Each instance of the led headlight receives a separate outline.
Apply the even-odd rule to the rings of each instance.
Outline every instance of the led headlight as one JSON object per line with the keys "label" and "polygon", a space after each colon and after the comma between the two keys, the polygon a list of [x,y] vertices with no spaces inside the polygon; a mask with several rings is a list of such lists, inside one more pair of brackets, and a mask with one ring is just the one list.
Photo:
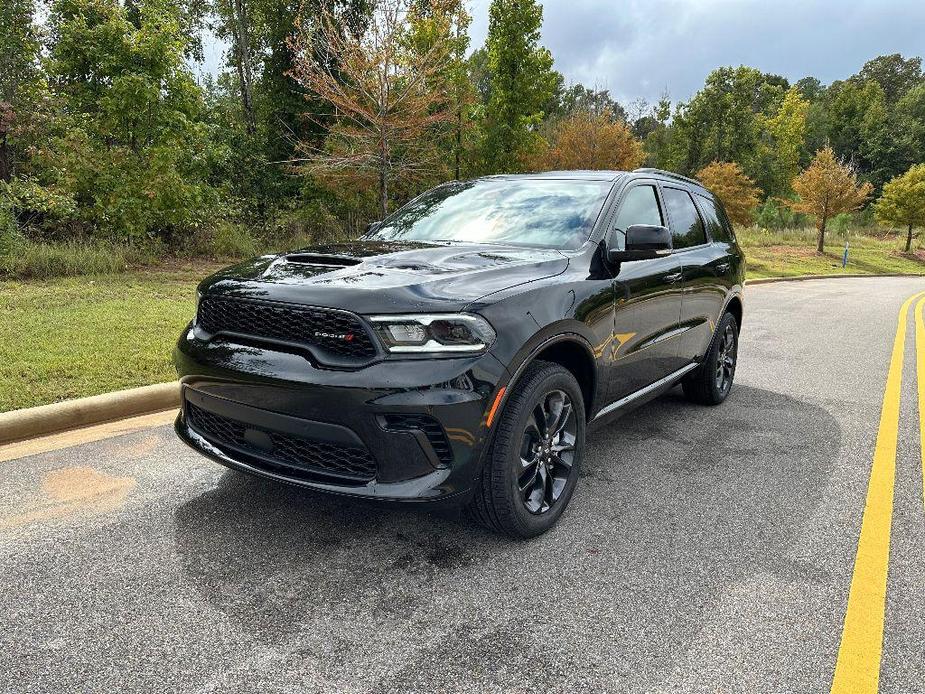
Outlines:
{"label": "led headlight", "polygon": [[386,315],[369,317],[381,341],[391,353],[401,353],[477,352],[486,349],[494,341],[496,334],[488,322],[482,317],[468,314],[410,314],[408,315]]}

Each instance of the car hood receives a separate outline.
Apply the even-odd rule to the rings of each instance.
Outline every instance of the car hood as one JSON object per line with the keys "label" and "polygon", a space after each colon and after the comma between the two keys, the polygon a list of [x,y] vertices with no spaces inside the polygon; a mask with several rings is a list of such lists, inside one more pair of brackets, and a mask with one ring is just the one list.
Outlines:
{"label": "car hood", "polygon": [[475,301],[495,292],[564,272],[569,260],[557,250],[474,244],[437,244],[358,241],[350,243],[316,246],[285,254],[265,256],[222,270],[200,284],[201,293],[287,302],[349,310],[362,314],[432,311],[456,311]]}

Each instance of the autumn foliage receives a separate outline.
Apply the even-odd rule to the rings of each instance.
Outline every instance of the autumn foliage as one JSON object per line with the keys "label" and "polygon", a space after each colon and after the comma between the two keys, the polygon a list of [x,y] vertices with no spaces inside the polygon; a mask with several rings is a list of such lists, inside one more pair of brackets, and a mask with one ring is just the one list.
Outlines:
{"label": "autumn foliage", "polygon": [[721,200],[729,218],[734,224],[747,225],[751,223],[753,210],[759,204],[758,189],[753,180],[745,174],[740,165],[734,162],[713,162],[697,172],[696,177],[702,183]]}
{"label": "autumn foliage", "polygon": [[[344,23],[336,11],[325,7],[311,22],[300,17],[292,45],[297,54],[291,76],[309,93],[329,104],[336,114],[323,147],[307,142],[300,143],[302,171],[332,180],[377,181],[381,216],[387,215],[390,187],[397,181],[418,178],[434,170],[439,153],[432,148],[435,126],[449,123],[457,118],[446,77],[456,57],[451,37],[458,14],[458,2],[434,2],[427,17],[420,15],[413,0],[383,0],[377,3],[365,31],[357,35],[343,31]],[[416,42],[413,32],[421,33],[424,21],[431,25],[427,31],[438,36],[436,40]]]}
{"label": "autumn foliage", "polygon": [[548,146],[539,150],[528,162],[528,168],[537,171],[560,170],[632,170],[640,166],[645,159],[643,147],[624,122],[614,119],[609,110],[596,114],[579,111],[564,118],[553,126],[548,138]]}
{"label": "autumn foliage", "polygon": [[850,166],[839,161],[831,147],[825,147],[817,152],[810,166],[794,179],[792,185],[799,199],[788,204],[796,211],[814,215],[818,232],[817,252],[824,252],[824,238],[828,220],[841,213],[854,211],[863,205],[873,189],[870,183],[859,184],[854,169]]}

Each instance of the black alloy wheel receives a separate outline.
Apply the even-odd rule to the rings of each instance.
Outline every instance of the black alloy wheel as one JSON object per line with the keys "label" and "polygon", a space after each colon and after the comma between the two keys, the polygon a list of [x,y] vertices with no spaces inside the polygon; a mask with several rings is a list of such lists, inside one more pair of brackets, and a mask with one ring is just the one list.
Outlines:
{"label": "black alloy wheel", "polygon": [[568,395],[561,390],[556,389],[542,396],[534,407],[522,435],[520,459],[521,470],[518,481],[518,485],[524,505],[530,513],[539,514],[548,512],[559,500],[571,474],[574,458],[577,427],[573,405]]}
{"label": "black alloy wheel", "polygon": [[530,364],[519,379],[510,388],[510,393],[495,424],[469,509],[476,520],[492,530],[517,538],[531,538],[546,532],[555,524],[566,508],[576,487],[583,453],[586,421],[584,395],[574,375],[559,364],[537,361]]}
{"label": "black alloy wheel", "polygon": [[716,387],[722,393],[727,393],[731,387],[736,363],[737,338],[733,324],[727,322],[720,341],[716,356],[715,369]]}
{"label": "black alloy wheel", "polygon": [[735,315],[726,312],[721,319],[709,348],[702,361],[701,365],[682,381],[683,390],[687,398],[698,403],[708,405],[717,405],[723,402],[731,391],[736,371],[739,331]]}

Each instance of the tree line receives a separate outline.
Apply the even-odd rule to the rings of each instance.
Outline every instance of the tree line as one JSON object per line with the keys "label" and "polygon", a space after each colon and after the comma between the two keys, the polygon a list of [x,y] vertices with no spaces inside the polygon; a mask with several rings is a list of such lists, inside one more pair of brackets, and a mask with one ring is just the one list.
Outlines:
{"label": "tree line", "polygon": [[[425,189],[442,181],[505,172],[582,168],[631,169],[646,164],[708,179],[739,222],[784,226],[803,213],[821,219],[820,245],[827,219],[886,195],[893,200],[869,207],[885,223],[909,228],[910,245],[923,174],[913,166],[925,161],[925,80],[920,57],[876,56],[848,78],[825,85],[812,76],[796,82],[746,66],[717,68],[690,100],[618,103],[606,89],[567,83],[541,41],[542,7],[536,0],[492,0],[486,44],[472,51],[465,0],[52,0],[39,15],[36,0],[4,0],[0,16],[0,252],[22,241],[106,240],[183,251],[211,250],[302,234],[318,240],[349,236]],[[203,39],[210,30],[229,46],[218,74],[198,77],[193,66],[203,58]],[[844,203],[823,210],[809,202],[822,183],[843,186]],[[621,75],[602,75],[609,83],[619,83]]]}

